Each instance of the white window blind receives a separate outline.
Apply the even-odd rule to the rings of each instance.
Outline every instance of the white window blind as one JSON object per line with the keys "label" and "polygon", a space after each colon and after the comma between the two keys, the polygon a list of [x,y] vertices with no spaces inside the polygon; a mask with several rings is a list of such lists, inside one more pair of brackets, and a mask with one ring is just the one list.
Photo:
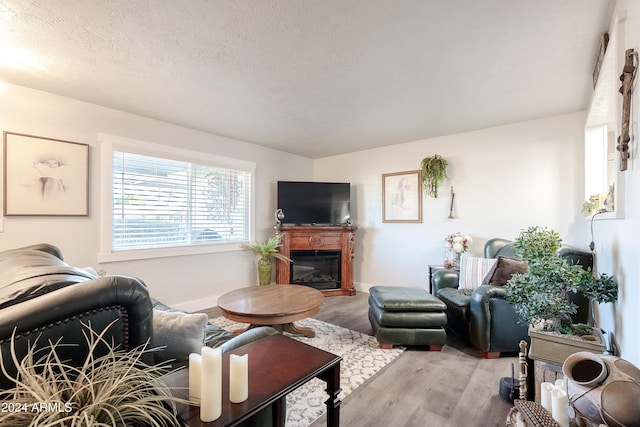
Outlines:
{"label": "white window blind", "polygon": [[185,161],[131,152],[115,147],[112,151],[112,221],[111,252],[127,250],[242,242],[251,240],[251,208],[252,170],[221,166],[198,164]]}
{"label": "white window blind", "polygon": [[113,151],[113,224],[112,249],[116,250],[209,243],[223,243],[249,241],[249,224],[250,176],[248,172],[117,151]]}

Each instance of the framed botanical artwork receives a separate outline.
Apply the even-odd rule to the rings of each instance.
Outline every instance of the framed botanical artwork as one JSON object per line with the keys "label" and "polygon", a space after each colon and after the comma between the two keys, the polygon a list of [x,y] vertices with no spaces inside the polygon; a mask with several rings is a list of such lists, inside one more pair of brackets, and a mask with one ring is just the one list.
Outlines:
{"label": "framed botanical artwork", "polygon": [[85,144],[4,131],[4,216],[89,216],[89,145]]}
{"label": "framed botanical artwork", "polygon": [[385,174],[382,175],[383,211],[383,222],[408,223],[418,223],[422,222],[422,200],[421,193],[422,189],[421,170],[410,171]]}

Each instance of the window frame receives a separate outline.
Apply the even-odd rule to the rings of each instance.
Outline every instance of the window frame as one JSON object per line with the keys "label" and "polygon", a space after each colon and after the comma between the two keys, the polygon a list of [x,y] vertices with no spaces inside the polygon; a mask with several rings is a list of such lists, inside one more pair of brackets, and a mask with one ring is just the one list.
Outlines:
{"label": "window frame", "polygon": [[622,15],[614,16],[609,34],[609,40],[599,72],[588,111],[585,125],[584,144],[585,153],[584,158],[584,200],[588,200],[593,194],[609,191],[609,185],[614,184],[614,210],[585,217],[585,220],[591,220],[624,219],[626,207],[625,194],[625,174],[619,170],[619,156],[615,148],[615,142],[619,134],[621,111],[621,99],[618,90],[620,64],[624,63],[625,39],[625,25],[626,17]]}
{"label": "window frame", "polygon": [[101,202],[100,248],[98,259],[101,263],[142,259],[148,259],[209,253],[237,251],[241,251],[240,242],[214,243],[202,243],[177,246],[137,249],[112,250],[113,216],[113,151],[119,151],[198,164],[246,171],[250,173],[250,184],[251,194],[249,200],[249,241],[253,241],[255,234],[255,163],[176,147],[105,134],[99,134],[99,139],[101,146]]}

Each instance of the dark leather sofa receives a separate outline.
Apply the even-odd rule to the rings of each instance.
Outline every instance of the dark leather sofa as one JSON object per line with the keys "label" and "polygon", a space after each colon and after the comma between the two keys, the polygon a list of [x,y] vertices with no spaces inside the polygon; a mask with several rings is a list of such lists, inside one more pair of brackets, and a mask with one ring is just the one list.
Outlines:
{"label": "dark leather sofa", "polygon": [[[133,277],[114,275],[101,277],[86,269],[73,267],[65,263],[61,251],[51,244],[37,244],[21,248],[0,252],[0,349],[3,364],[9,376],[14,376],[16,372],[11,353],[12,345],[18,360],[22,360],[29,346],[40,348],[48,347],[53,343],[59,343],[56,350],[60,358],[72,366],[78,366],[86,360],[88,349],[84,335],[88,324],[95,331],[101,331],[112,323],[104,337],[107,342],[112,342],[121,349],[128,350],[153,341],[154,315],[157,311],[185,313],[171,308],[151,298],[147,287],[142,280]],[[205,344],[212,347],[222,347],[223,351],[231,350],[247,343],[278,332],[271,327],[254,328],[236,337],[232,334],[208,323],[203,334]],[[271,425],[271,412],[257,416],[243,425]],[[14,383],[0,369],[0,391],[14,387]],[[144,362],[155,363],[160,352],[146,352]],[[184,352],[184,357],[173,362],[173,367],[185,364],[188,359],[188,352]],[[106,346],[98,346],[93,354],[98,357],[108,352]]]}
{"label": "dark leather sofa", "polygon": [[[498,357],[503,352],[518,352],[521,339],[529,342],[528,326],[520,324],[512,305],[506,299],[506,290],[503,286],[481,285],[473,290],[459,289],[459,270],[442,270],[434,273],[432,280],[433,293],[439,297],[447,306],[448,326],[471,343],[486,358]],[[486,242],[484,248],[484,258],[508,257],[516,259],[511,240],[493,238]],[[574,247],[563,245],[559,250],[559,254],[572,264],[577,263],[586,269],[593,267],[593,257],[591,253]],[[589,314],[588,301],[584,296],[570,293],[569,297],[579,308],[573,318],[575,322],[587,323]]]}

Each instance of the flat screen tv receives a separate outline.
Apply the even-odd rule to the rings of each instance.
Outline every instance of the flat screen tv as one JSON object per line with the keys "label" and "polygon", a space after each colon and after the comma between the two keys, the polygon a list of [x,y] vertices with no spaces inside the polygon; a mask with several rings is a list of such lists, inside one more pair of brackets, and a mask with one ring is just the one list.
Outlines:
{"label": "flat screen tv", "polygon": [[307,225],[342,225],[350,223],[350,183],[316,182],[286,181],[277,181],[277,206],[285,216],[280,220],[284,224]]}

